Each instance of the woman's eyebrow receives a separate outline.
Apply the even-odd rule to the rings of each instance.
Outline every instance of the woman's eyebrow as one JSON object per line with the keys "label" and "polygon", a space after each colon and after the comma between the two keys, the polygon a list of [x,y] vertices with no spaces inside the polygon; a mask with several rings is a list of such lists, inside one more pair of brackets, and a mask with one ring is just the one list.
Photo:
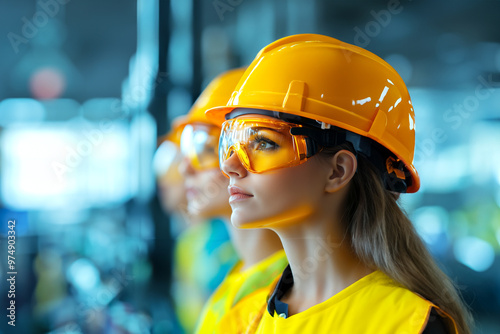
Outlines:
{"label": "woman's eyebrow", "polygon": [[262,130],[271,131],[281,135],[283,135],[283,132],[279,131],[280,130],[265,127],[259,126],[261,127],[253,127],[252,129],[256,131],[257,132],[261,131]]}

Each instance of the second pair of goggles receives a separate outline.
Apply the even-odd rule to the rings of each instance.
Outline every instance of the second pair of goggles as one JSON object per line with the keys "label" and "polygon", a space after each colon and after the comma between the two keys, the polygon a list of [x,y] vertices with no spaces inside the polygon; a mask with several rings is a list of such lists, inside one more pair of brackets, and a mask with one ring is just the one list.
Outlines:
{"label": "second pair of goggles", "polygon": [[[361,154],[367,158],[381,173],[384,184],[387,189],[396,192],[406,192],[407,186],[411,185],[411,177],[401,161],[383,146],[368,138],[340,128],[323,124],[317,121],[294,115],[278,112],[250,109],[236,109],[226,116],[227,121],[223,122],[219,145],[219,161],[220,165],[234,153],[236,153],[243,166],[249,171],[255,173],[261,173],[282,168],[295,166],[305,162],[324,147],[334,147],[346,142],[350,143],[351,150],[355,155]],[[270,116],[274,118],[263,118],[258,115]],[[243,115],[249,115],[244,118],[236,118]]]}
{"label": "second pair of goggles", "polygon": [[198,170],[204,170],[219,167],[219,162],[217,148],[220,132],[220,128],[212,126],[193,124],[187,124],[182,131],[180,147],[181,152],[189,161],[194,168]]}

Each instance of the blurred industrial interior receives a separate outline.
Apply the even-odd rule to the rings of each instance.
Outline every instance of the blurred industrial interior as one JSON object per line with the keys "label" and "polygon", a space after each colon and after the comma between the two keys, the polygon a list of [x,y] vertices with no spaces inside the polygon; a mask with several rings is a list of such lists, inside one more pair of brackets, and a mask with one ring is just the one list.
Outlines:
{"label": "blurred industrial interior", "polygon": [[[206,84],[223,70],[248,64],[262,47],[278,38],[297,33],[321,33],[363,47],[379,55],[395,67],[408,85],[416,113],[417,131],[415,163],[423,182],[419,193],[402,196],[402,202],[417,229],[442,267],[458,284],[477,321],[476,333],[500,333],[500,62],[500,3],[494,0],[392,1],[355,0],[350,2],[282,0],[271,1],[257,0],[136,0],[82,1],[70,0],[8,0],[0,3],[0,186],[0,207],[1,255],[7,248],[7,220],[16,219],[17,313],[16,330],[20,333],[178,333],[171,302],[172,250],[179,229],[160,208],[151,163],[158,137],[167,133],[174,117],[185,114]],[[0,267],[2,305],[8,305],[6,280],[7,256],[3,256]],[[0,333],[12,333],[3,315]]]}

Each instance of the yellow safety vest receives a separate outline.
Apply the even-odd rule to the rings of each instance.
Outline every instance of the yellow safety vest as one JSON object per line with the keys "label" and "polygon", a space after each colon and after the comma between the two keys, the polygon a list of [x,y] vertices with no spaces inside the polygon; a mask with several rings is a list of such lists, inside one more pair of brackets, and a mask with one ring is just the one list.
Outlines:
{"label": "yellow safety vest", "polygon": [[193,333],[204,305],[212,294],[220,284],[229,271],[238,261],[238,257],[229,237],[225,224],[220,219],[212,219],[189,227],[178,237],[175,252],[173,288],[172,289],[176,314],[184,333]]}
{"label": "yellow safety vest", "polygon": [[378,270],[359,280],[327,300],[304,311],[286,318],[279,317],[275,312],[274,316],[270,315],[267,309],[267,299],[273,290],[276,283],[266,289],[261,289],[239,303],[221,321],[218,333],[238,334],[257,333],[317,334],[321,333],[352,334],[364,333],[411,334],[421,333],[426,327],[431,309],[435,308],[446,320],[450,328],[456,328],[453,320],[435,305],[429,301],[401,286],[386,275]]}
{"label": "yellow safety vest", "polygon": [[288,263],[285,252],[282,250],[277,252],[253,266],[241,272],[242,263],[240,262],[234,267],[214,293],[204,307],[196,332],[201,334],[210,333],[215,333],[218,324],[221,318],[235,305],[245,297],[257,290],[267,286],[279,277]]}

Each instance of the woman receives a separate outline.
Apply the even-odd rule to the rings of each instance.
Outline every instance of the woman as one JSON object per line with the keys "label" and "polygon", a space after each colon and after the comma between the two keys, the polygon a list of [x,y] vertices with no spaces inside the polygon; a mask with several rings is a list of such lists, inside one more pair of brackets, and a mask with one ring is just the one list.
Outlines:
{"label": "woman", "polygon": [[[182,160],[182,156],[180,152],[180,131],[172,131],[159,139],[159,145],[155,153],[153,161],[153,168],[155,173],[158,193],[160,204],[164,212],[174,217],[176,221],[182,221],[187,205],[183,176],[179,173],[179,166]],[[174,129],[176,128],[174,123]]]}
{"label": "woman", "polygon": [[263,308],[262,294],[256,294],[239,305],[225,319],[241,327],[250,322],[244,332],[251,332],[253,327],[259,333],[456,333],[469,333],[469,315],[450,279],[437,267],[408,219],[397,203],[398,193],[412,193],[419,189],[419,177],[412,163],[414,150],[414,112],[405,84],[395,70],[379,57],[363,49],[326,36],[307,34],[286,37],[267,46],[260,52],[242,77],[226,107],[210,109],[206,116],[216,124],[222,124],[219,152],[221,169],[230,179],[231,222],[238,228],[269,228],[279,235],[290,264],[285,270]]}
{"label": "woman", "polygon": [[[185,124],[185,116],[174,120],[172,130],[165,136],[161,138],[161,144],[158,148],[153,161],[157,179],[159,197],[161,206],[170,217],[170,232],[175,240],[174,261],[174,279],[172,283],[172,294],[174,301],[176,315],[179,323],[175,325],[175,332],[193,333],[200,314],[207,300],[237,261],[238,257],[230,241],[226,226],[220,219],[210,219],[204,218],[200,215],[190,215],[187,209],[188,202],[186,198],[185,179],[181,174],[179,168],[184,158],[180,151],[180,142],[183,124]],[[227,206],[223,198],[222,205]]]}
{"label": "woman", "polygon": [[220,319],[232,306],[255,290],[268,285],[280,274],[287,264],[280,240],[275,233],[269,230],[237,230],[230,223],[231,208],[228,203],[228,179],[220,172],[218,152],[218,144],[220,128],[209,123],[205,116],[205,111],[210,108],[225,105],[245,69],[236,69],[221,74],[211,82],[196,101],[184,122],[181,140],[181,151],[185,157],[181,166],[181,170],[185,179],[188,201],[188,212],[193,216],[206,219],[221,219],[226,225],[230,236],[230,240],[241,260],[236,264],[206,304],[199,320],[196,332],[201,333],[213,333]]}

